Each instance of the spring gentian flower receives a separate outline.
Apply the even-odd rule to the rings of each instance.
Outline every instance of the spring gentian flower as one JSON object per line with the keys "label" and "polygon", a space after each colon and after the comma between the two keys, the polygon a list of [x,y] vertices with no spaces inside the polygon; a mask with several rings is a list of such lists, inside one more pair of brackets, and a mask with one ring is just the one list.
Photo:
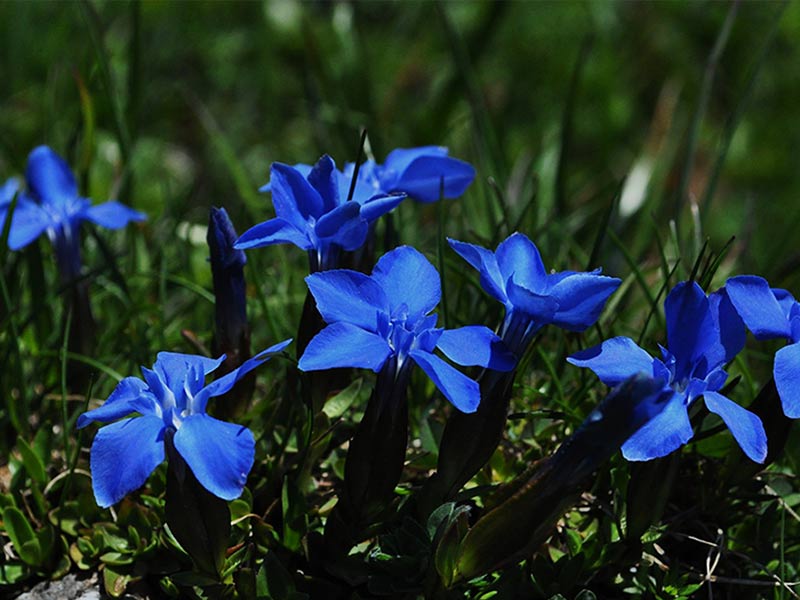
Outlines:
{"label": "spring gentian flower", "polygon": [[775,354],[773,375],[785,415],[790,418],[800,418],[800,304],[788,291],[770,287],[766,280],[757,276],[745,275],[728,279],[725,286],[728,296],[747,327],[758,340],[785,338],[789,343]]}
{"label": "spring gentian flower", "polygon": [[[224,394],[242,377],[288,345],[291,340],[286,340],[262,352],[228,374],[205,385],[205,378],[223,363],[225,356],[216,359],[170,352],[159,352],[153,369],[141,368],[144,380],[134,377],[125,377],[118,385],[103,405],[79,416],[76,427],[81,428],[93,422],[106,423],[116,421],[99,429],[92,444],[90,461],[95,499],[102,508],[110,506],[141,486],[165,457],[165,436],[172,434],[174,447],[185,461],[200,484],[213,494],[225,500],[232,500],[240,495],[254,460],[254,437],[247,428],[215,419],[206,414],[206,406],[209,398]],[[140,413],[140,417],[115,420],[135,412]]]}
{"label": "spring gentian flower", "polygon": [[505,305],[506,313],[499,335],[512,351],[520,358],[535,334],[545,325],[552,324],[570,331],[582,331],[596,322],[608,298],[621,283],[621,279],[599,275],[600,269],[589,272],[564,271],[557,273],[547,273],[538,250],[534,243],[522,233],[515,233],[499,244],[496,253],[476,245],[448,239],[450,246],[475,269],[479,271],[481,285],[488,294]]}
{"label": "spring gentian flower", "polygon": [[[447,199],[460,197],[475,178],[475,169],[467,162],[448,156],[448,148],[439,146],[425,146],[414,148],[398,148],[389,153],[382,165],[370,159],[361,166],[359,178],[368,181],[377,190],[389,193],[402,192],[416,200],[427,203],[437,202],[442,196]],[[345,171],[352,170],[352,164]]]}
{"label": "spring gentian flower", "polygon": [[89,200],[79,196],[76,181],[66,162],[48,146],[39,146],[30,153],[26,170],[27,192],[20,197],[13,215],[8,242],[10,249],[17,250],[24,247],[46,232],[54,246],[60,272],[63,280],[68,281],[79,275],[81,265],[79,239],[79,228],[82,221],[87,220],[111,229],[121,228],[131,221],[142,221],[146,216],[114,200],[93,206]]}
{"label": "spring gentian flower", "polygon": [[629,460],[648,460],[667,455],[691,439],[693,434],[687,410],[695,400],[702,396],[709,411],[718,415],[728,427],[746,455],[756,462],[763,462],[767,453],[766,435],[760,418],[719,393],[728,376],[723,368],[744,346],[744,325],[724,292],[716,292],[707,297],[699,285],[694,281],[680,283],[672,289],[665,301],[668,347],[661,349],[662,359],[654,358],[628,337],[612,338],[593,348],[579,352],[567,359],[571,364],[591,368],[605,385],[614,386],[636,373],[643,372],[664,382],[665,386],[674,392],[666,408],[624,443],[622,453]]}
{"label": "spring gentian flower", "polygon": [[276,217],[253,227],[240,236],[235,245],[236,249],[247,249],[282,243],[291,243],[309,252],[312,272],[336,267],[340,250],[351,251],[362,246],[367,238],[370,224],[399,204],[406,195],[383,193],[360,181],[356,185],[352,201],[347,201],[352,178],[339,171],[331,157],[325,154],[312,168],[305,165],[291,166],[277,162],[272,164],[269,185],[262,188],[271,191]]}
{"label": "spring gentian flower", "polygon": [[474,412],[480,401],[479,385],[432,352],[437,348],[456,363],[465,366],[478,365],[499,370],[511,370],[514,361],[497,337],[485,326],[470,326],[449,330],[436,327],[437,314],[430,314],[440,300],[441,290],[438,272],[422,254],[409,246],[402,246],[382,256],[370,276],[351,270],[334,270],[310,275],[306,280],[321,315],[328,325],[311,340],[299,362],[300,370],[311,371],[343,367],[367,368],[389,376],[396,386],[406,386],[410,365],[416,362],[433,381],[447,399],[463,412]]}

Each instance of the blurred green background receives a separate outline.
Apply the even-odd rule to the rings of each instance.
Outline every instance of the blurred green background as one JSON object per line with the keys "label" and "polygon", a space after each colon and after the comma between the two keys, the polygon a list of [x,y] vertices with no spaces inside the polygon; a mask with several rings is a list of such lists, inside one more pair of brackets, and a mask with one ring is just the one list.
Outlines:
{"label": "blurred green background", "polygon": [[[267,178],[270,161],[312,162],[325,151],[341,162],[355,159],[360,126],[368,128],[372,151],[379,160],[394,147],[435,143],[450,146],[452,153],[475,163],[481,179],[462,206],[452,207],[459,223],[487,236],[493,233],[486,212],[471,213],[481,195],[493,194],[485,180],[495,178],[511,206],[522,206],[538,181],[534,226],[554,215],[578,211],[634,171],[646,201],[659,203],[639,209],[666,221],[685,197],[701,203],[721,149],[730,141],[719,184],[704,216],[704,230],[718,246],[733,234],[748,244],[745,269],[786,276],[797,255],[791,243],[799,218],[798,120],[800,7],[778,3],[730,3],[524,2],[278,2],[3,3],[0,7],[0,136],[0,176],[21,173],[29,149],[45,142],[85,169],[96,202],[115,194],[152,215],[204,222],[209,204],[225,204],[242,228],[266,217],[270,202],[255,191]],[[692,145],[692,167],[683,183],[685,159]],[[733,9],[729,36],[719,35]]]}
{"label": "blurred green background", "polygon": [[[0,3],[0,177],[22,174],[29,149],[44,142],[65,156],[80,175],[83,189],[97,202],[113,196],[149,213],[147,259],[156,266],[167,255],[168,269],[207,288],[210,276],[201,251],[190,253],[172,239],[200,248],[209,205],[225,205],[240,232],[273,215],[268,195],[257,194],[273,161],[311,163],[327,151],[341,164],[356,159],[360,128],[369,130],[369,151],[380,162],[392,148],[428,144],[449,145],[452,154],[476,164],[478,179],[464,198],[440,208],[406,203],[394,215],[401,241],[434,251],[439,209],[443,211],[445,235],[493,244],[516,228],[534,238],[550,266],[595,264],[624,277],[633,264],[658,263],[657,237],[662,242],[661,256],[681,257],[687,276],[705,238],[716,253],[735,235],[720,275],[758,271],[774,284],[800,290],[794,234],[800,224],[799,120],[796,100],[800,95],[800,7],[781,3],[477,2],[278,2],[142,2]],[[301,253],[278,250],[249,253],[270,282],[287,262],[305,263]],[[304,288],[298,278],[273,285],[294,294],[298,311]],[[590,258],[589,254],[606,219],[618,242],[604,241]]]}

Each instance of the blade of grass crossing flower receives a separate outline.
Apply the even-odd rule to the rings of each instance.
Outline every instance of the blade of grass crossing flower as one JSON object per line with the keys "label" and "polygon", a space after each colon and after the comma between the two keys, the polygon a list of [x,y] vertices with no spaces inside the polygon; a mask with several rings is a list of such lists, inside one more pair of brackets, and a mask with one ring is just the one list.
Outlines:
{"label": "blade of grass crossing flower", "polygon": [[353,174],[351,180],[347,198],[347,201],[351,201],[353,197],[359,173],[363,159],[365,150],[365,144],[367,137],[367,129],[363,128],[360,136],[360,140],[355,162]]}
{"label": "blade of grass crossing flower", "polygon": [[440,187],[439,200],[437,204],[438,219],[437,228],[438,232],[437,239],[437,261],[441,282],[441,299],[440,303],[441,307],[442,322],[441,326],[446,329],[450,322],[446,279],[445,259],[446,245],[446,236],[444,232],[445,214],[444,189],[444,178],[440,178]]}

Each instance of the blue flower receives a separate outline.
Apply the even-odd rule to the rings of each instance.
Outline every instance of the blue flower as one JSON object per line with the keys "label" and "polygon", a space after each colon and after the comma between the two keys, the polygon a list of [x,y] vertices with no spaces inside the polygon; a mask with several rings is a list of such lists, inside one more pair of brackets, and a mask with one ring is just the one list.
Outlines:
{"label": "blue flower", "polygon": [[758,340],[785,338],[790,343],[775,353],[773,375],[785,415],[790,418],[800,418],[800,305],[788,291],[770,287],[766,280],[757,276],[746,275],[734,277],[727,280],[725,289],[731,301],[747,327]]}
{"label": "blue flower", "polygon": [[406,196],[402,194],[388,194],[377,191],[359,179],[352,200],[347,201],[352,178],[339,171],[331,157],[324,155],[312,168],[307,165],[290,166],[280,163],[272,163],[269,184],[261,189],[271,191],[276,217],[253,227],[240,236],[235,245],[236,249],[247,249],[282,243],[291,243],[309,252],[312,272],[336,267],[340,250],[351,251],[362,246],[366,240],[371,222],[396,207]]}
{"label": "blue flower", "polygon": [[[377,190],[388,193],[401,192],[416,200],[427,203],[437,202],[442,196],[447,199],[460,197],[475,178],[476,171],[469,163],[448,156],[448,148],[439,146],[425,146],[406,149],[398,148],[388,154],[384,163],[379,164],[372,160],[367,161],[361,166],[359,178],[367,181]],[[344,172],[352,171],[352,165],[348,165]]]}
{"label": "blue flower", "polygon": [[487,293],[505,305],[506,313],[499,335],[519,359],[535,334],[545,325],[552,324],[570,331],[582,331],[596,322],[608,298],[621,283],[620,279],[600,275],[600,268],[590,272],[565,271],[557,273],[547,273],[538,250],[534,243],[522,233],[515,233],[499,244],[495,253],[480,246],[449,239],[450,246],[475,269],[479,271],[481,285]]}
{"label": "blue flower", "polygon": [[66,162],[47,146],[39,146],[29,154],[26,172],[28,192],[20,197],[13,215],[8,241],[9,247],[14,250],[21,249],[46,232],[54,246],[62,277],[68,281],[80,272],[79,228],[82,221],[87,220],[111,229],[121,228],[131,221],[142,221],[146,216],[114,200],[93,206],[89,200],[79,196],[76,181]]}
{"label": "blue flower", "polygon": [[436,270],[422,254],[409,246],[402,246],[384,255],[378,262],[370,276],[351,270],[334,270],[310,275],[306,280],[321,315],[329,325],[311,340],[299,362],[300,370],[311,371],[342,367],[367,368],[386,375],[399,386],[406,385],[410,365],[416,362],[432,380],[450,402],[463,412],[474,412],[480,401],[479,385],[433,353],[437,348],[453,361],[464,366],[480,366],[506,371],[513,368],[513,360],[497,337],[485,326],[470,326],[449,330],[436,327],[437,314],[430,314],[441,298],[440,278]]}
{"label": "blue flower", "polygon": [[291,340],[286,340],[249,359],[237,369],[205,386],[205,378],[222,364],[226,356],[214,359],[199,356],[165,352],[159,353],[153,369],[141,368],[144,380],[134,377],[125,377],[118,385],[103,405],[79,416],[76,427],[81,428],[93,422],[108,423],[135,412],[141,417],[123,419],[99,429],[92,444],[90,460],[94,492],[97,503],[104,508],[110,506],[141,486],[165,457],[164,437],[173,434],[174,447],[188,465],[199,482],[211,493],[225,500],[232,500],[240,495],[254,460],[254,437],[247,428],[215,419],[206,414],[206,406],[209,398],[224,394],[242,377],[288,345]]}
{"label": "blue flower", "polygon": [[631,437],[622,447],[623,455],[629,460],[648,460],[667,455],[691,439],[693,434],[687,410],[695,400],[702,396],[709,411],[721,417],[747,456],[757,462],[764,462],[767,450],[766,435],[760,418],[719,393],[728,376],[723,368],[744,346],[744,326],[724,291],[707,296],[696,282],[682,282],[673,288],[665,301],[668,348],[661,348],[662,359],[654,358],[628,337],[612,338],[593,348],[579,352],[567,359],[571,364],[590,368],[606,385],[615,386],[634,374],[642,372],[664,381],[665,389],[671,389],[673,394],[666,408]]}

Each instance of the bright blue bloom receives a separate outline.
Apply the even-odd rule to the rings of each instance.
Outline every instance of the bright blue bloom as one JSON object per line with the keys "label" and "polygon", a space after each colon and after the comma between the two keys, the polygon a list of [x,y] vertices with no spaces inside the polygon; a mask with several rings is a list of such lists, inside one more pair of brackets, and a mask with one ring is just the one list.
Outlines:
{"label": "bright blue bloom", "polygon": [[701,395],[709,411],[721,417],[747,456],[757,462],[764,462],[767,450],[766,435],[760,418],[717,392],[725,385],[727,374],[722,368],[744,347],[744,325],[724,292],[717,292],[707,297],[697,282],[682,282],[673,288],[665,301],[668,348],[661,347],[662,359],[654,358],[628,337],[612,338],[593,348],[579,352],[567,359],[573,365],[591,368],[605,385],[614,386],[640,371],[664,381],[665,389],[671,389],[674,393],[666,408],[631,437],[622,447],[623,455],[629,460],[649,460],[667,455],[690,440],[693,434],[687,409]]}
{"label": "bright blue bloom", "polygon": [[134,377],[125,377],[118,385],[103,405],[79,416],[76,427],[81,428],[93,422],[108,423],[135,412],[141,417],[123,419],[99,429],[92,444],[90,461],[95,499],[102,508],[110,506],[141,486],[165,457],[164,435],[173,435],[174,446],[200,483],[211,493],[225,500],[232,500],[240,495],[254,460],[254,437],[247,428],[215,419],[206,414],[207,399],[226,393],[242,377],[288,345],[291,340],[286,340],[249,359],[237,369],[206,385],[205,378],[223,363],[225,356],[215,359],[198,356],[167,352],[159,353],[153,369],[141,368],[144,380]]}
{"label": "bright blue bloom", "polygon": [[336,267],[340,250],[351,251],[362,246],[366,240],[371,222],[396,207],[406,196],[402,194],[388,194],[377,191],[359,179],[352,200],[347,200],[352,178],[339,171],[331,157],[325,155],[312,167],[305,165],[291,166],[277,162],[272,164],[269,184],[261,189],[271,191],[276,217],[253,227],[240,236],[235,245],[236,249],[247,249],[282,243],[291,243],[309,252],[312,272]]}
{"label": "bright blue bloom", "polygon": [[[367,161],[360,167],[359,178],[367,181],[377,190],[388,193],[401,192],[416,200],[427,203],[437,202],[441,197],[448,199],[460,197],[475,178],[476,171],[469,163],[448,156],[448,148],[439,146],[425,146],[406,149],[398,148],[388,154],[384,163],[379,164],[372,160]],[[352,171],[352,165],[348,165],[344,172]]]}
{"label": "bright blue bloom", "polygon": [[746,275],[728,279],[725,286],[728,296],[747,327],[758,340],[784,338],[790,343],[775,354],[773,375],[785,415],[790,418],[800,418],[800,304],[788,291],[770,287],[767,281],[761,277]]}
{"label": "bright blue bloom", "polygon": [[39,146],[30,153],[26,170],[27,192],[20,197],[13,215],[8,242],[10,249],[17,250],[24,247],[46,232],[54,246],[60,272],[66,281],[80,274],[79,226],[82,221],[87,220],[111,229],[121,228],[131,221],[142,221],[146,216],[114,200],[93,206],[89,200],[78,195],[77,183],[66,162],[47,146]]}
{"label": "bright blue bloom", "polygon": [[589,272],[564,271],[557,273],[547,273],[538,250],[534,243],[522,233],[515,233],[499,244],[495,253],[480,246],[449,239],[450,246],[475,269],[479,271],[481,285],[487,293],[505,305],[506,313],[499,335],[512,351],[520,358],[535,334],[545,325],[552,324],[570,331],[582,331],[596,322],[608,298],[621,283],[621,279],[599,275],[600,269]]}
{"label": "bright blue bloom", "polygon": [[215,298],[215,313],[217,340],[217,346],[228,355],[244,352],[249,338],[249,329],[246,310],[246,284],[244,276],[244,268],[246,257],[243,251],[234,249],[234,243],[237,238],[233,225],[225,209],[211,207],[207,240],[209,246]]}
{"label": "bright blue bloom", "polygon": [[440,300],[441,292],[439,273],[423,255],[411,247],[402,246],[382,256],[370,276],[351,270],[334,270],[310,275],[306,279],[319,311],[328,326],[311,340],[299,362],[300,370],[311,371],[343,367],[367,368],[389,376],[396,386],[406,386],[410,364],[415,363],[423,369],[450,402],[463,412],[474,412],[480,401],[480,391],[477,383],[434,354],[436,347],[457,364],[468,366],[480,366],[506,371],[513,369],[513,360],[500,341],[487,327],[471,326],[448,330],[436,327],[437,314],[430,314]]}

